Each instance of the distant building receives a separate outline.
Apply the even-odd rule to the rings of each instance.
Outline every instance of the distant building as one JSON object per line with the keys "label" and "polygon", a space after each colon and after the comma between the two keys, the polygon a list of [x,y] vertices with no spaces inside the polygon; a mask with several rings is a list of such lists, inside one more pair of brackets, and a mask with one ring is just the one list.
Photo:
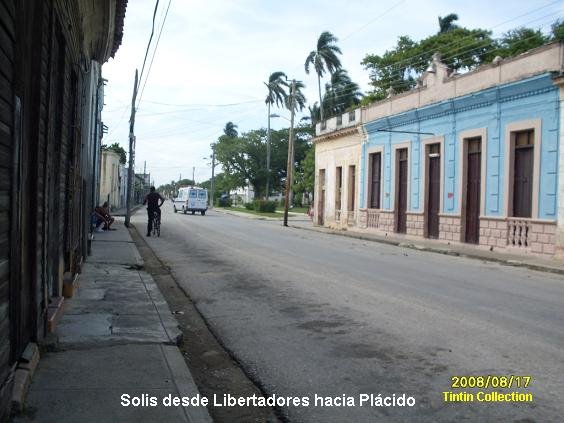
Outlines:
{"label": "distant building", "polygon": [[120,155],[112,150],[103,150],[101,156],[100,190],[99,204],[102,204],[107,201],[112,209],[122,208],[120,192]]}
{"label": "distant building", "polygon": [[254,192],[253,188],[250,184],[244,187],[239,187],[235,189],[230,191],[230,197],[233,199],[234,203],[246,203],[254,201]]}
{"label": "distant building", "polygon": [[125,208],[127,204],[127,190],[128,168],[124,165],[120,163],[119,168],[119,198],[120,196],[119,204],[119,208]]}
{"label": "distant building", "polygon": [[471,244],[503,251],[535,253],[551,257],[564,242],[557,242],[557,235],[564,240],[564,161],[561,157],[563,83],[562,70],[563,44],[555,42],[513,58],[502,60],[461,75],[452,74],[436,54],[428,71],[423,74],[417,88],[371,105],[317,124],[314,142],[316,150],[315,223],[322,225],[384,234],[394,233],[407,238],[427,238]]}

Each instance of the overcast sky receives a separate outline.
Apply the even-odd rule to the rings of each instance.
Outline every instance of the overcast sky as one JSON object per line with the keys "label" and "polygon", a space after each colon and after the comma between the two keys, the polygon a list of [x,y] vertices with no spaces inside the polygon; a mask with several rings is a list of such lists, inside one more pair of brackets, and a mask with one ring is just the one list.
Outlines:
{"label": "overcast sky", "polygon": [[[267,126],[267,111],[264,101],[266,94],[264,83],[272,71],[284,71],[289,77],[304,81],[309,105],[318,100],[316,74],[305,75],[303,65],[308,53],[314,49],[320,32],[327,30],[334,34],[343,53],[341,59],[343,66],[365,92],[368,88],[368,72],[359,64],[367,54],[380,54],[394,46],[399,35],[408,35],[416,41],[438,31],[437,17],[457,12],[461,26],[492,29],[495,37],[510,29],[523,25],[548,31],[551,23],[564,14],[562,2],[525,0],[501,1],[394,0],[388,1],[362,0],[335,1],[331,0],[274,1],[268,0],[172,0],[152,66],[149,71],[152,54],[169,1],[160,0],[153,41],[141,83],[141,89],[146,82],[137,113],[135,132],[137,137],[136,169],[142,172],[144,161],[157,186],[180,178],[191,178],[194,166],[196,182],[210,179],[211,167],[207,158],[211,153],[210,144],[221,135],[226,122],[231,121],[238,125],[240,133]],[[155,0],[130,0],[127,7],[123,41],[115,57],[103,66],[103,76],[108,80],[102,120],[110,128],[103,140],[104,145],[118,142],[128,151],[128,125],[135,68],[141,69],[151,28]],[[277,129],[289,125],[285,119],[272,119],[272,128]],[[288,118],[288,111],[273,111]]]}

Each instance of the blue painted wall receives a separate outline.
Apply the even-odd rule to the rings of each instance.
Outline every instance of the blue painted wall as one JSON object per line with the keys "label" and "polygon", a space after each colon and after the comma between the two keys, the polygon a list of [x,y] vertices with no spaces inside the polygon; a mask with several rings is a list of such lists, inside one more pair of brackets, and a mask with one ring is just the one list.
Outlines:
{"label": "blue painted wall", "polygon": [[392,144],[409,142],[411,147],[410,157],[411,171],[409,211],[423,212],[423,198],[421,182],[424,169],[421,160],[421,141],[432,136],[425,135],[379,132],[375,130],[385,128],[397,131],[429,132],[444,138],[442,159],[444,163],[443,213],[458,214],[461,194],[457,185],[460,177],[459,148],[459,133],[473,129],[487,128],[486,188],[485,215],[490,216],[503,216],[506,185],[504,175],[506,163],[505,150],[505,138],[506,126],[510,123],[534,119],[541,119],[541,160],[540,169],[539,218],[557,220],[557,194],[559,111],[559,99],[558,88],[554,86],[549,73],[517,82],[500,86],[388,117],[364,124],[369,140],[363,145],[362,154],[360,202],[361,207],[366,207],[367,151],[372,146],[384,146],[383,209],[392,210]]}

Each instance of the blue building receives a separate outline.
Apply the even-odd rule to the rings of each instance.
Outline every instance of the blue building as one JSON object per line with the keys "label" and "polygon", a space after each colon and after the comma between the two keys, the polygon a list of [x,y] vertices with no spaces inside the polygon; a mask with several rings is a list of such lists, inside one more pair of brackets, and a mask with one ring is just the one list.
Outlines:
{"label": "blue building", "polygon": [[[452,242],[465,242],[492,248],[554,255],[557,243],[559,203],[559,172],[561,100],[562,43],[554,43],[508,60],[500,60],[463,75],[453,75],[436,54],[428,71],[423,75],[417,88],[362,109],[361,117],[364,136],[359,149],[357,185],[353,191],[358,193],[358,209],[350,214],[356,218],[346,223],[359,230],[404,234],[408,237],[426,237]],[[330,143],[338,141],[340,128],[329,123],[325,125],[333,132]],[[329,134],[318,126],[317,140],[328,139]],[[316,172],[325,171],[323,163],[316,163]],[[330,227],[333,222],[325,217],[322,221]],[[329,191],[334,184],[325,183],[324,189]],[[326,205],[319,205],[318,210],[327,210]]]}

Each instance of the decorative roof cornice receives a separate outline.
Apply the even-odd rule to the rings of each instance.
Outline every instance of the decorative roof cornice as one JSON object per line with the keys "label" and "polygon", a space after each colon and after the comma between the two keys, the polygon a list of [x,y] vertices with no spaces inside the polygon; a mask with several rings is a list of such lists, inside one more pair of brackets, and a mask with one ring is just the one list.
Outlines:
{"label": "decorative roof cornice", "polygon": [[313,138],[313,143],[315,144],[323,142],[331,141],[337,138],[341,138],[348,135],[352,135],[357,134],[361,136],[363,135],[362,126],[361,124],[356,124],[358,125],[346,127],[336,131],[324,134]]}

